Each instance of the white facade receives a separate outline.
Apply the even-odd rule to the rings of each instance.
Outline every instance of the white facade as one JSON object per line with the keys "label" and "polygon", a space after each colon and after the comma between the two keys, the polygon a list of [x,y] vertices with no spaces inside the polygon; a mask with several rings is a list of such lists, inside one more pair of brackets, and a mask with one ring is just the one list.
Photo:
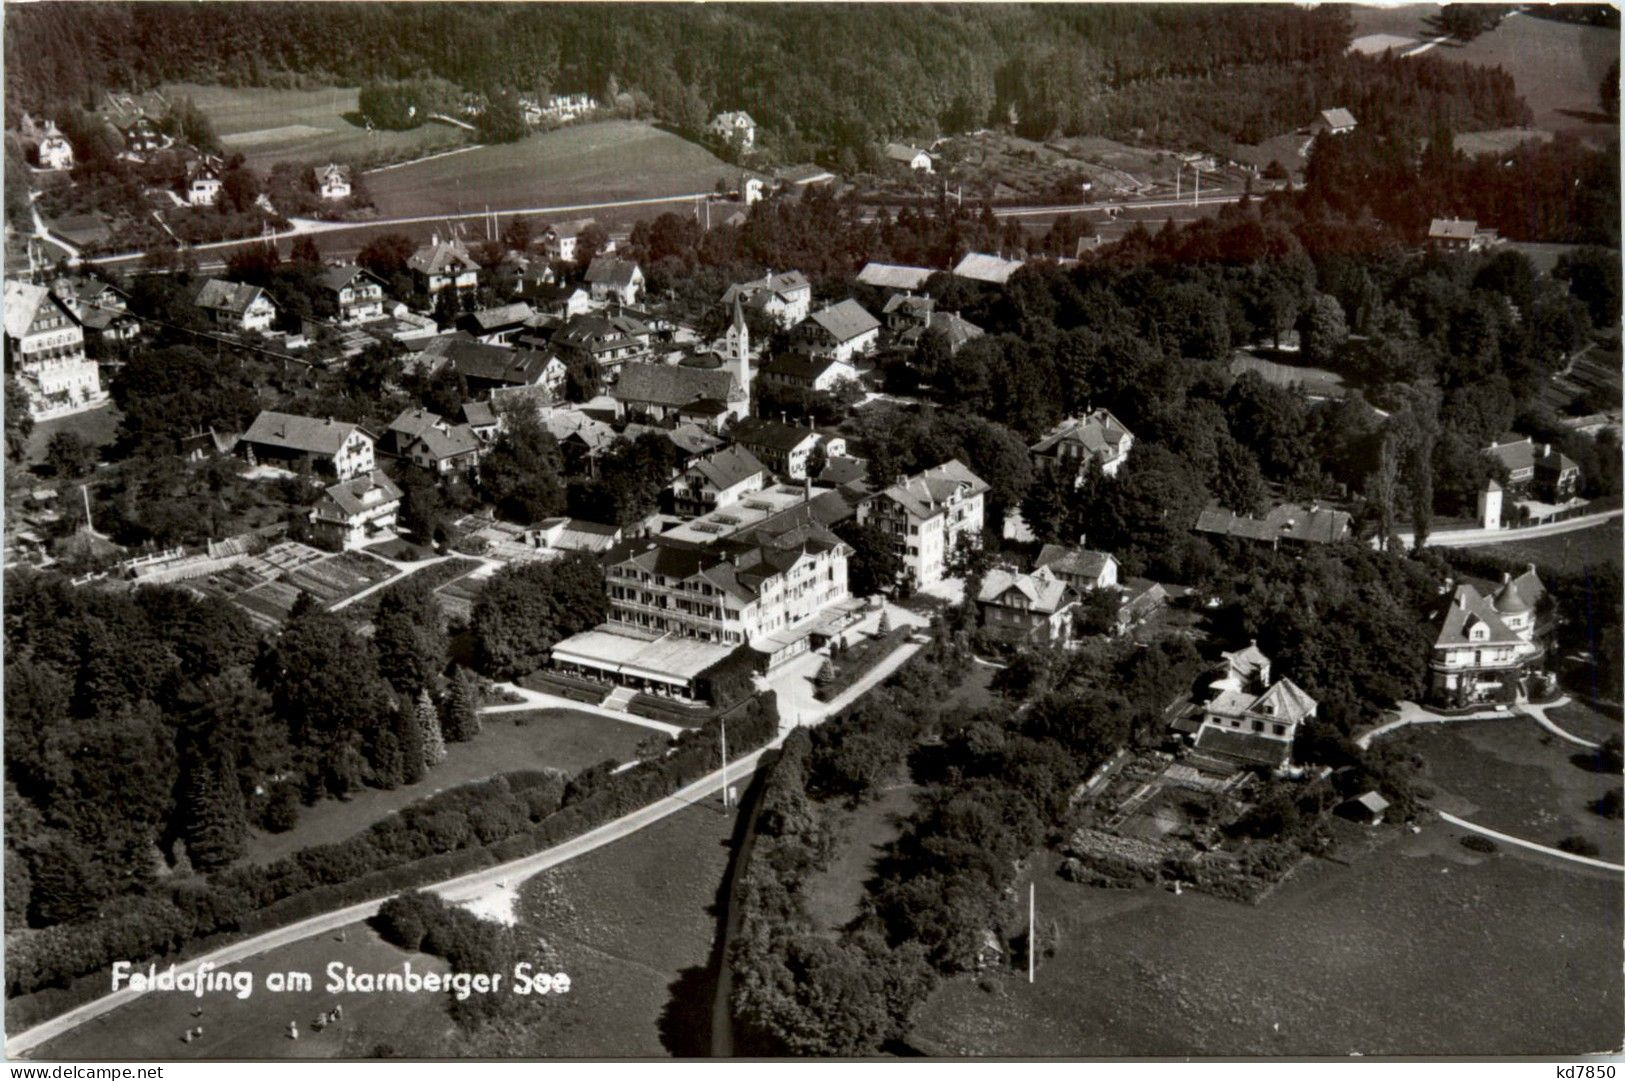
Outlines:
{"label": "white facade", "polygon": [[57,171],[71,169],[74,164],[74,153],[70,142],[62,135],[53,122],[48,122],[45,133],[38,146],[38,159],[40,168]]}
{"label": "white facade", "polygon": [[18,281],[7,281],[5,291],[5,332],[10,364],[29,397],[30,414],[37,420],[74,413],[102,405],[107,396],[100,386],[97,364],[85,356],[83,328],[60,301],[42,286]]}
{"label": "white facade", "polygon": [[903,480],[859,505],[858,521],[874,525],[890,535],[915,589],[931,585],[947,577],[947,560],[962,538],[982,533],[986,484],[956,460]]}
{"label": "white facade", "polygon": [[317,178],[318,193],[322,199],[335,201],[349,198],[352,190],[350,182],[343,169],[335,165],[331,165],[322,170],[318,171]]}

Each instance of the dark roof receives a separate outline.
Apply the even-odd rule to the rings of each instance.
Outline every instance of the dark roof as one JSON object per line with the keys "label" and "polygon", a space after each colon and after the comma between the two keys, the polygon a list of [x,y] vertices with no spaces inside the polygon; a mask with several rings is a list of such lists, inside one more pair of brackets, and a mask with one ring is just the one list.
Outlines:
{"label": "dark roof", "polygon": [[1287,540],[1324,544],[1337,542],[1349,538],[1351,518],[1348,513],[1314,506],[1306,507],[1289,503],[1272,508],[1263,519],[1239,515],[1224,508],[1211,507],[1202,511],[1194,527],[1197,532],[1217,533],[1250,540],[1267,541]]}
{"label": "dark roof", "polygon": [[1115,557],[1108,553],[1083,549],[1077,549],[1055,544],[1044,544],[1035,562],[1035,567],[1047,566],[1060,575],[1097,579]]}
{"label": "dark roof", "polygon": [[812,429],[769,419],[744,418],[729,432],[736,442],[763,447],[787,453],[792,451],[810,437],[816,437],[818,433]]}
{"label": "dark roof", "polygon": [[510,303],[469,313],[466,317],[466,322],[482,333],[524,325],[536,314],[527,302],[516,301]]}
{"label": "dark roof", "polygon": [[833,356],[814,357],[801,354],[785,354],[762,366],[759,372],[763,375],[785,378],[815,380],[838,362]]}
{"label": "dark roof", "polygon": [[365,277],[382,286],[383,282],[364,268],[355,265],[328,267],[320,276],[318,281],[326,289],[333,292],[340,291],[358,277]]}
{"label": "dark roof", "polygon": [[241,440],[251,444],[276,447],[325,456],[336,455],[353,432],[363,431],[357,424],[337,421],[331,418],[320,419],[271,411],[261,411]]}
{"label": "dark roof", "polygon": [[752,476],[766,472],[766,467],[747,450],[740,447],[731,447],[700,458],[689,467],[689,472],[696,472],[717,489],[726,489]]}
{"label": "dark roof", "polygon": [[407,266],[410,270],[428,275],[436,274],[455,273],[478,269],[478,264],[474,261],[460,240],[442,240],[420,248],[409,258]]}
{"label": "dark roof", "polygon": [[461,410],[464,421],[472,426],[479,427],[490,426],[498,424],[498,418],[490,402],[486,401],[475,401],[464,403]]}
{"label": "dark roof", "polygon": [[867,462],[861,459],[846,457],[832,457],[827,459],[823,470],[816,479],[820,482],[840,486],[856,481],[864,481],[867,476]]}
{"label": "dark roof", "polygon": [[519,350],[472,341],[452,340],[443,349],[453,370],[464,377],[515,386],[527,386],[536,384],[541,380],[553,358],[552,354],[534,350]]}
{"label": "dark roof", "polygon": [[635,276],[640,274],[638,265],[635,261],[603,256],[595,256],[588,267],[585,278],[588,283],[608,285],[617,288],[623,288],[633,284]]}
{"label": "dark roof", "polygon": [[1223,729],[1210,725],[1204,725],[1197,736],[1196,747],[1201,751],[1246,763],[1281,767],[1289,760],[1291,745],[1283,740],[1273,739],[1245,731]]}
{"label": "dark roof", "polygon": [[724,368],[711,370],[653,363],[629,363],[623,367],[612,393],[616,399],[624,402],[643,403],[674,407],[690,405],[701,399],[736,400],[743,394],[734,373]]}
{"label": "dark roof", "polygon": [[218,279],[207,279],[195,294],[195,303],[200,307],[241,316],[261,296],[270,301],[269,296],[261,287],[235,283]]}

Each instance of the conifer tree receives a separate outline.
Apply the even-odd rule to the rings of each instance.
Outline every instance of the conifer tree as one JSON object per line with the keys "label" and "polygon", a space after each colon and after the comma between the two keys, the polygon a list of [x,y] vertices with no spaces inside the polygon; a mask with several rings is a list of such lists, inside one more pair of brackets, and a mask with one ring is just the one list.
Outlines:
{"label": "conifer tree", "polygon": [[401,783],[411,785],[423,778],[425,759],[424,734],[413,707],[399,704],[394,712],[392,721],[401,751]]}
{"label": "conifer tree", "polygon": [[480,725],[477,709],[478,692],[471,672],[459,666],[449,681],[446,693],[441,704],[441,719],[443,736],[447,741],[458,742],[470,740],[480,732]]}
{"label": "conifer tree", "polygon": [[236,776],[223,754],[215,753],[192,765],[186,782],[183,827],[182,832],[192,865],[197,871],[208,872],[227,865],[242,855],[247,831],[247,819],[241,790]]}
{"label": "conifer tree", "polygon": [[437,712],[427,690],[420,690],[415,707],[414,718],[421,738],[423,751],[423,763],[425,770],[431,769],[445,759],[447,753],[439,719]]}

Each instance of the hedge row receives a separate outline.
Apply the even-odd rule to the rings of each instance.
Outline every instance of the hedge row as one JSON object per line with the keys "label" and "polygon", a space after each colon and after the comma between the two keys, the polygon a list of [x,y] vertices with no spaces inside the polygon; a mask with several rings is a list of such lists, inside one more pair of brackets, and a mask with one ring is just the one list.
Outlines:
{"label": "hedge row", "polygon": [[896,626],[884,636],[871,642],[866,652],[857,663],[839,669],[835,679],[815,690],[815,697],[826,702],[834,700],[865,676],[904,644],[915,631],[912,626]]}
{"label": "hedge row", "polygon": [[[394,814],[345,841],[310,847],[267,865],[235,868],[172,888],[167,894],[138,897],[123,903],[121,911],[93,920],[7,935],[5,956],[8,997],[58,985],[110,965],[114,960],[159,957],[217,933],[256,933],[336,909],[540,852],[673,793],[717,768],[719,726],[714,723],[681,735],[673,752],[620,773],[595,772],[567,785],[556,775],[534,772],[509,775],[448,790]],[[730,752],[736,754],[767,744],[778,730],[775,696],[767,692],[730,720]]]}

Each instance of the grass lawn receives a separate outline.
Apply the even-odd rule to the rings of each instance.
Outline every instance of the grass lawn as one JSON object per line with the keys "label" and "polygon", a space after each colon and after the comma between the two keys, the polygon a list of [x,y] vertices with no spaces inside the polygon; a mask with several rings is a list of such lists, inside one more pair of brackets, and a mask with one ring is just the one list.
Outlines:
{"label": "grass lawn", "polygon": [[208,86],[172,82],[160,88],[168,98],[189,97],[208,116],[228,153],[242,152],[253,167],[266,170],[280,161],[352,160],[370,155],[408,151],[430,152],[466,144],[468,136],[460,130],[432,122],[412,131],[369,131],[346,117],[358,110],[359,88],[324,88],[309,90]]}
{"label": "grass lawn", "polygon": [[922,788],[900,777],[884,788],[879,798],[865,803],[852,812],[832,803],[822,804],[820,811],[834,816],[835,850],[830,866],[809,878],[805,892],[809,914],[820,929],[834,935],[858,916],[866,884],[875,875],[875,862],[883,853],[885,847],[900,835],[900,819],[914,811],[916,797]]}
{"label": "grass lawn", "polygon": [[100,408],[35,423],[26,444],[26,460],[31,466],[44,461],[47,445],[52,435],[60,431],[71,431],[97,449],[111,445],[116,439],[122,415],[116,406],[110,403]]}
{"label": "grass lawn", "polygon": [[1401,832],[1348,867],[1312,860],[1258,906],[1154,889],[1112,891],[1068,884],[1052,874],[1054,858],[1039,862],[1037,909],[1041,928],[1057,925],[1060,945],[1029,987],[1023,972],[959,978],[942,985],[917,1015],[911,1043],[933,1053],[1009,1056],[1216,1056],[1575,1054],[1621,1047],[1622,887],[1619,877],[1510,855],[1479,856],[1461,847],[1454,832],[1435,822],[1417,836]]}
{"label": "grass lawn", "polygon": [[1239,376],[1244,371],[1254,371],[1268,383],[1288,388],[1297,387],[1307,394],[1324,397],[1341,397],[1346,393],[1343,378],[1338,374],[1325,369],[1297,363],[1298,354],[1261,350],[1256,351],[1238,350],[1231,362],[1231,372]]}
{"label": "grass lawn", "polygon": [[[200,1001],[188,994],[155,992],[42,1045],[29,1057],[42,1060],[125,1060],[335,1058],[368,1058],[380,1044],[399,1048],[451,1027],[443,994],[418,993],[337,994],[324,990],[327,964],[338,960],[362,972],[398,971],[408,961],[416,972],[446,972],[449,966],[439,958],[401,950],[382,941],[365,924],[346,927],[342,943],[332,934],[303,940],[232,966],[256,974],[252,995],[241,1000],[222,993],[204,996],[201,1016],[192,1016]],[[310,974],[314,988],[308,992],[272,993],[265,988],[265,974],[296,971]],[[318,1032],[311,1027],[316,1015],[337,1004],[343,1005],[343,1020]],[[186,1029],[201,1025],[205,1034],[189,1044],[179,1038]],[[288,1021],[298,1022],[299,1040],[288,1038]]]}
{"label": "grass lawn", "polygon": [[1439,790],[1438,806],[1472,822],[1531,841],[1554,846],[1567,836],[1583,836],[1597,845],[1603,858],[1619,863],[1625,854],[1625,824],[1600,818],[1588,806],[1621,779],[1588,769],[1590,753],[1549,734],[1528,719],[1508,722],[1475,722],[1414,727],[1393,738],[1422,756],[1425,763],[1425,782]]}
{"label": "grass lawn", "polygon": [[567,127],[532,135],[516,143],[489,146],[459,154],[370,174],[366,181],[381,215],[388,217],[478,211],[484,208],[517,208],[597,202],[712,191],[718,177],[733,177],[737,171],[697,145],[642,122],[615,120]]}
{"label": "grass lawn", "polygon": [[340,840],[356,833],[409,804],[448,788],[507,772],[551,768],[571,773],[610,758],[625,762],[633,758],[636,746],[655,733],[642,727],[584,713],[561,710],[531,710],[482,715],[483,732],[471,742],[448,744],[448,758],[415,785],[389,790],[367,788],[348,801],[326,800],[302,809],[295,829],[279,834],[256,832],[249,840],[246,861],[258,863],[269,862],[311,845]]}
{"label": "grass lawn", "polygon": [[1621,734],[1621,718],[1617,709],[1610,714],[1576,700],[1565,705],[1548,710],[1547,715],[1555,724],[1574,735],[1600,743],[1610,736]]}
{"label": "grass lawn", "polygon": [[1494,545],[1477,547],[1472,551],[1525,562],[1534,562],[1539,569],[1548,569],[1561,572],[1577,570],[1584,566],[1603,563],[1620,564],[1625,543],[1625,520],[1615,518],[1598,525],[1570,532],[1524,540],[1509,541]]}
{"label": "grass lawn", "polygon": [[539,875],[524,884],[517,905],[521,928],[533,928],[556,948],[575,985],[568,998],[557,1000],[544,1023],[513,1037],[526,1055],[557,1057],[661,1057],[694,1053],[694,1041],[707,1030],[713,990],[707,970],[717,930],[715,904],[727,863],[734,818],[710,800],[674,814],[622,840]]}

